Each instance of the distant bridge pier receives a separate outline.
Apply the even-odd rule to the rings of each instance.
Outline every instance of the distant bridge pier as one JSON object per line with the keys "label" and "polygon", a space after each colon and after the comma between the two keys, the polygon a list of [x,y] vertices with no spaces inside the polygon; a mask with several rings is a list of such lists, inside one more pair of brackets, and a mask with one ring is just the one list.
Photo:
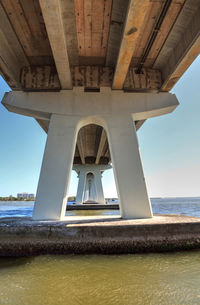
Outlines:
{"label": "distant bridge pier", "polygon": [[[29,93],[17,91],[5,94],[3,101],[4,106],[9,110],[13,112],[34,117],[38,120],[42,119],[49,123],[47,140],[42,164],[33,216],[34,220],[62,220],[65,216],[66,204],[78,133],[81,128],[90,124],[94,124],[103,127],[106,133],[114,172],[119,201],[121,217],[126,218],[152,218],[151,205],[148,196],[141,162],[136,131],[135,122],[172,112],[177,107],[178,102],[174,94],[166,93],[127,93],[121,90],[115,91],[109,88],[101,88],[101,92],[84,92],[84,89],[76,87],[72,90],[63,90],[59,92],[35,92]],[[86,195],[83,199],[83,194],[89,192],[89,179],[88,177],[86,189],[84,186],[84,175],[81,174],[77,199],[80,203],[86,199],[98,197],[98,202],[102,203],[103,199],[100,174],[95,176],[98,187],[95,194],[94,182],[90,187],[91,197]]]}
{"label": "distant bridge pier", "polygon": [[113,168],[109,165],[75,165],[74,164],[73,169],[77,172],[79,180],[78,185],[76,197],[76,203],[80,204],[87,203],[87,202],[94,203],[105,204],[105,200],[103,191],[102,180],[102,174],[105,170]]}

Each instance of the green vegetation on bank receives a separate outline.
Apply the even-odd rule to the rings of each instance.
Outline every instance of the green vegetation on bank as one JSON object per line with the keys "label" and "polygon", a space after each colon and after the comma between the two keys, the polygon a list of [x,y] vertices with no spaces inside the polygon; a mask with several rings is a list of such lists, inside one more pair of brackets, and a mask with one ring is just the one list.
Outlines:
{"label": "green vegetation on bank", "polygon": [[0,201],[35,201],[31,198],[32,199],[27,199],[15,197],[11,195],[7,197],[0,197]]}

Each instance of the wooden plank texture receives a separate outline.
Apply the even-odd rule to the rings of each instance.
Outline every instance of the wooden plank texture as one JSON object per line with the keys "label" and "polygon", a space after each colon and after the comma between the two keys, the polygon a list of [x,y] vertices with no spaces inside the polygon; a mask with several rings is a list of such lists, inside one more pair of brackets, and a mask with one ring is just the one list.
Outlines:
{"label": "wooden plank texture", "polygon": [[109,31],[112,0],[75,0],[75,9],[76,21],[78,44],[79,56],[92,57],[105,57],[107,48],[107,44]]}
{"label": "wooden plank texture", "polygon": [[78,44],[78,48],[79,56],[85,56],[85,47],[84,30],[84,0],[74,0],[75,10],[76,22],[77,36]]}
{"label": "wooden plank texture", "polygon": [[0,2],[0,72],[5,80],[11,87],[13,89],[21,89],[20,78],[21,67],[29,64],[27,59],[15,33],[2,4]]}
{"label": "wooden plank texture", "polygon": [[44,64],[42,63],[51,64],[52,62],[52,54],[50,46],[48,39],[46,30],[38,1],[30,0],[19,0],[21,1],[13,0],[2,0],[2,5],[3,5],[12,26],[23,48],[25,53],[29,60],[30,64]]}

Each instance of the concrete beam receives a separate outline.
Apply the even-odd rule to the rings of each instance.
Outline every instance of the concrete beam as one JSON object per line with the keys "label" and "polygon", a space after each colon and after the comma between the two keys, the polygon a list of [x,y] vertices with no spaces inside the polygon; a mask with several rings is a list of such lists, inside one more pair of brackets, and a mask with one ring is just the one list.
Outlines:
{"label": "concrete beam", "polygon": [[129,4],[129,0],[113,0],[112,3],[112,10],[111,14],[110,25],[108,41],[107,47],[106,62],[106,66],[108,66],[115,67],[117,60],[119,50],[121,41],[121,39],[123,32],[124,24],[126,17],[127,8]]}
{"label": "concrete beam", "polygon": [[105,146],[106,140],[107,139],[105,130],[103,128],[102,131],[100,140],[97,153],[95,164],[98,164],[100,160],[104,146]]}
{"label": "concrete beam", "polygon": [[79,64],[78,47],[77,35],[76,26],[75,6],[75,5],[74,1],[68,0],[60,0],[62,12],[62,17],[64,30],[66,41],[68,56],[70,64],[71,65],[77,65]]}
{"label": "concrete beam", "polygon": [[0,4],[0,72],[3,77],[8,84],[14,89],[21,89],[20,78],[20,74],[22,66],[28,65],[28,61],[13,29],[1,3]]}
{"label": "concrete beam", "polygon": [[74,115],[82,117],[99,117],[125,114],[130,113],[132,114],[134,121],[140,120],[144,120],[148,118],[158,116],[172,112],[179,104],[175,95],[163,92],[158,94],[156,93],[126,93],[122,91],[113,91],[109,88],[102,88],[101,92],[86,92],[81,88],[75,88],[72,90],[68,90],[57,92],[36,92],[28,93],[19,91],[6,93],[2,102],[9,111],[41,119],[49,120],[52,114],[53,113],[70,116]]}
{"label": "concrete beam", "polygon": [[200,7],[196,10],[196,14],[192,17],[190,22],[185,31],[176,45],[176,46],[171,53],[166,63],[162,69],[163,84],[161,88],[162,91],[170,91],[175,84],[192,63],[199,54],[200,52]]}
{"label": "concrete beam", "polygon": [[129,67],[136,45],[137,39],[140,34],[140,31],[142,27],[142,23],[144,22],[145,15],[147,11],[150,1],[148,0],[130,0],[129,6],[123,34],[117,62],[114,77],[112,88],[115,89],[122,89]]}
{"label": "concrete beam", "polygon": [[71,75],[68,58],[66,38],[64,30],[62,15],[62,8],[60,0],[39,0],[46,27],[51,47],[55,62],[58,74],[62,89],[72,89]]}

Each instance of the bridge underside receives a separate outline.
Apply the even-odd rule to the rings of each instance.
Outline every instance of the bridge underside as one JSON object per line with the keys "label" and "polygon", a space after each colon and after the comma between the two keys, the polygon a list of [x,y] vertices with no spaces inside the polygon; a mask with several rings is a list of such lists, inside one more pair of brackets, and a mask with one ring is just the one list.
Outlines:
{"label": "bridge underside", "polygon": [[[132,191],[127,201],[124,195],[126,188],[120,175],[123,170],[116,162],[121,162],[128,172],[137,168],[141,180],[143,175],[138,151],[134,151],[133,146],[138,144],[134,134],[148,118],[168,113],[174,110],[177,105],[176,99],[171,97],[168,93],[198,55],[200,51],[200,0],[53,0],[1,0],[0,5],[0,73],[14,92],[4,98],[4,105],[11,111],[34,117],[40,125],[48,134],[47,149],[43,163],[48,163],[49,170],[53,168],[50,159],[54,160],[53,151],[65,164],[66,160],[58,150],[69,149],[53,138],[56,133],[60,137],[69,135],[62,117],[71,122],[68,130],[77,130],[69,141],[72,146],[68,156],[69,169],[64,167],[56,160],[60,173],[64,169],[69,173],[73,165],[106,165],[115,162],[114,171],[121,202],[131,202]],[[132,128],[131,140],[125,143],[138,161],[132,164],[130,152],[125,162],[118,153],[125,154],[125,146],[116,144],[116,138],[123,143],[122,130],[129,120],[130,125],[126,128]],[[142,181],[141,194],[147,208],[143,215],[151,215],[145,185]],[[38,198],[44,198],[43,192],[47,187],[40,188],[46,178],[53,173],[42,170]],[[65,184],[57,199],[60,203],[66,196],[68,183],[63,177]],[[129,177],[134,185],[133,190],[137,191],[137,179],[130,173]],[[124,214],[133,216],[137,214],[126,207]],[[55,217],[59,218],[63,206],[61,203],[59,213]],[[53,180],[49,183],[54,188]],[[126,138],[126,130],[123,137]]]}
{"label": "bridge underside", "polygon": [[169,91],[178,80],[199,53],[200,47],[199,43],[200,23],[199,19],[200,7],[200,0],[73,0],[2,0],[0,4],[0,26],[1,30],[0,65],[1,73],[10,86],[14,90],[37,91],[70,89],[75,86],[82,86],[87,90],[97,90],[101,87],[109,87],[131,91]]}
{"label": "bridge underside", "polygon": [[[0,4],[0,70],[1,74],[13,90],[21,90],[30,92],[39,91],[56,91],[82,86],[85,91],[99,91],[101,87],[109,87],[115,90],[123,90],[127,92],[152,92],[169,91],[174,85],[200,52],[200,0],[73,0],[11,0],[2,0]],[[76,149],[74,163],[81,164],[95,162],[99,150],[96,146],[101,143],[100,138],[101,130],[95,126],[86,127],[79,136]],[[100,164],[109,161],[109,152],[104,151],[99,160]],[[48,132],[49,122],[41,119],[36,119],[43,129]],[[87,141],[87,147],[83,148],[81,144],[84,137],[92,138],[92,133],[96,140]],[[135,122],[137,130],[143,124],[144,120]],[[88,155],[88,150],[95,151],[96,155]]]}

